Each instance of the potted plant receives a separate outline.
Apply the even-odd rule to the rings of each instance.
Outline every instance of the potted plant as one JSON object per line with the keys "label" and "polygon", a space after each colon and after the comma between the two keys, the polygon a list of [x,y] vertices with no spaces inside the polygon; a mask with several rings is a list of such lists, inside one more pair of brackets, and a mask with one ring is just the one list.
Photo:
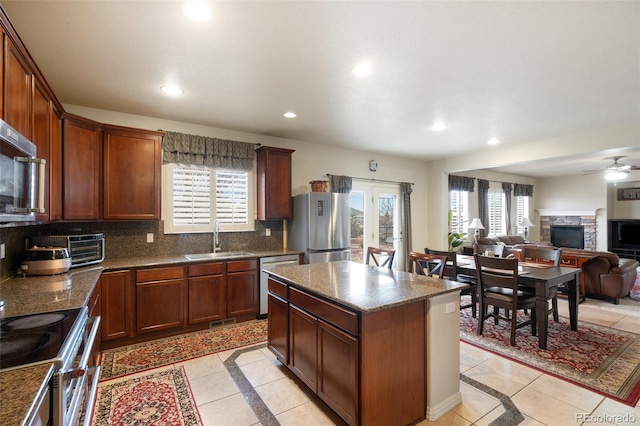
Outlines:
{"label": "potted plant", "polygon": [[466,233],[459,233],[450,231],[451,227],[452,219],[453,215],[453,211],[449,209],[448,214],[448,229],[450,230],[448,234],[448,251],[452,251],[456,248],[463,244],[466,240],[465,239],[467,235]]}

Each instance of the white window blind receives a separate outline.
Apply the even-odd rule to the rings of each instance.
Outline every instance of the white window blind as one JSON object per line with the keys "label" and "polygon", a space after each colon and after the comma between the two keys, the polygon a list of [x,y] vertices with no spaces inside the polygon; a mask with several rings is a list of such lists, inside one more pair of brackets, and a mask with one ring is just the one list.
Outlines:
{"label": "white window blind", "polygon": [[451,227],[450,232],[463,233],[467,231],[465,226],[468,220],[468,191],[460,191],[454,190],[450,192],[450,209],[452,213]]}
{"label": "white window blind", "polygon": [[255,177],[251,172],[240,170],[233,170],[215,169],[202,166],[183,166],[175,164],[165,164],[163,175],[163,216],[166,233],[186,233],[213,232],[215,219],[219,221],[221,231],[254,231],[254,187],[252,183]]}
{"label": "white window blind", "polygon": [[172,187],[173,199],[173,222],[177,225],[189,226],[198,225],[209,225],[211,222],[211,206],[210,202],[211,186],[211,175],[209,169],[202,168],[175,167],[173,170],[173,183]]}
{"label": "white window blind", "polygon": [[504,192],[496,192],[488,191],[489,224],[488,235],[498,235],[505,234],[505,225],[504,196]]}
{"label": "white window blind", "polygon": [[521,224],[524,218],[529,216],[529,197],[523,196],[517,196],[516,199],[516,217],[517,233],[520,234],[520,233],[524,234],[524,228]]}
{"label": "white window blind", "polygon": [[216,208],[216,215],[221,224],[247,224],[249,221],[249,198],[248,189],[249,185],[248,178],[248,173],[244,171],[216,170],[216,196],[215,200]]}

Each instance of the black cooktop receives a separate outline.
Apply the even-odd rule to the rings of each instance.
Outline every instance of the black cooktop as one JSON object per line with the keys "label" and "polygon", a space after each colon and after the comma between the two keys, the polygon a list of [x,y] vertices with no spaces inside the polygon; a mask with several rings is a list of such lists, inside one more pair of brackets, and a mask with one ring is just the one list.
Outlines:
{"label": "black cooktop", "polygon": [[81,309],[68,310],[6,318],[0,319],[0,369],[2,369],[34,363],[51,359],[57,356]]}

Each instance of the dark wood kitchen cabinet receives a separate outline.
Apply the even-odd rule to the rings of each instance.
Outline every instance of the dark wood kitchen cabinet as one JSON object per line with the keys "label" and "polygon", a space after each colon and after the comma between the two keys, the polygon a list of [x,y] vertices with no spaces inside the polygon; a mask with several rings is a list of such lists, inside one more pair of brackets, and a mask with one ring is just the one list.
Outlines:
{"label": "dark wood kitchen cabinet", "polygon": [[51,110],[50,117],[51,139],[48,173],[50,183],[49,190],[50,201],[49,204],[49,220],[63,220],[63,190],[62,186],[63,182],[62,169],[63,160],[62,147],[62,118],[58,109],[54,105]]}
{"label": "dark wood kitchen cabinet", "polygon": [[104,126],[103,175],[103,183],[104,201],[103,220],[160,220],[161,186],[161,145],[163,132],[150,131],[112,126]]}
{"label": "dark wood kitchen cabinet", "polygon": [[235,317],[240,320],[245,320],[251,318],[255,319],[258,309],[258,280],[257,259],[227,261],[227,292],[226,309],[227,317]]}
{"label": "dark wood kitchen cabinet", "polygon": [[18,47],[6,34],[4,40],[4,51],[3,106],[4,120],[17,131],[29,139],[31,139],[31,106],[32,84],[32,72],[25,57]]}
{"label": "dark wood kitchen cabinet", "polygon": [[185,326],[186,285],[183,265],[171,267],[142,269],[136,270],[136,333],[139,334]]}
{"label": "dark wood kitchen cabinet", "polygon": [[37,146],[37,157],[46,160],[45,168],[46,172],[45,177],[44,206],[45,212],[36,214],[36,220],[41,221],[47,221],[50,219],[51,205],[51,166],[51,156],[52,136],[51,115],[53,112],[53,106],[44,88],[36,81],[33,86],[32,109],[32,122],[31,141]]}
{"label": "dark wood kitchen cabinet", "polygon": [[292,162],[291,158],[294,150],[263,146],[256,150],[257,154],[257,202],[258,206],[257,213],[258,220],[283,220],[292,218],[291,193],[291,172]]}
{"label": "dark wood kitchen cabinet", "polygon": [[132,282],[131,271],[127,270],[120,271],[109,271],[101,273],[100,284],[101,312],[102,317],[101,326],[101,332],[102,340],[105,341],[133,336],[133,304],[134,298]]}
{"label": "dark wood kitchen cabinet", "polygon": [[[90,318],[94,318],[101,317],[102,313],[101,304],[101,280],[98,281],[91,294],[87,305],[88,309],[88,314]],[[92,367],[98,365],[100,360],[100,354],[102,318],[98,327],[98,332],[96,336],[96,342],[92,349],[90,361],[89,365]]]}
{"label": "dark wood kitchen cabinet", "polygon": [[101,194],[102,130],[99,123],[79,117],[65,114],[63,118],[63,219],[68,220],[100,220],[101,206]]}
{"label": "dark wood kitchen cabinet", "polygon": [[216,321],[224,319],[226,315],[225,309],[226,305],[226,287],[225,266],[224,262],[197,264],[188,266],[188,318],[189,324],[194,324],[203,322]]}

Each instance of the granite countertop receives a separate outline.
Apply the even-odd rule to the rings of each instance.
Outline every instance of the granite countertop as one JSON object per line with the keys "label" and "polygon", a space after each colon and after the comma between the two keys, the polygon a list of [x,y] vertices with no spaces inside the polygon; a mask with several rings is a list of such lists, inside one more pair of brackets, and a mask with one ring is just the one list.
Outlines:
{"label": "granite countertop", "polygon": [[44,395],[45,388],[48,384],[53,372],[53,363],[43,363],[15,369],[3,371],[0,375],[0,399],[1,403],[0,418],[0,426],[13,426],[25,424],[35,413],[36,398],[33,395]]}
{"label": "granite countertop", "polygon": [[309,264],[294,266],[276,266],[270,269],[267,273],[279,278],[294,286],[305,290],[361,312],[371,312],[409,303],[468,288],[467,284],[410,273],[371,266],[349,261],[339,261],[327,263]]}

